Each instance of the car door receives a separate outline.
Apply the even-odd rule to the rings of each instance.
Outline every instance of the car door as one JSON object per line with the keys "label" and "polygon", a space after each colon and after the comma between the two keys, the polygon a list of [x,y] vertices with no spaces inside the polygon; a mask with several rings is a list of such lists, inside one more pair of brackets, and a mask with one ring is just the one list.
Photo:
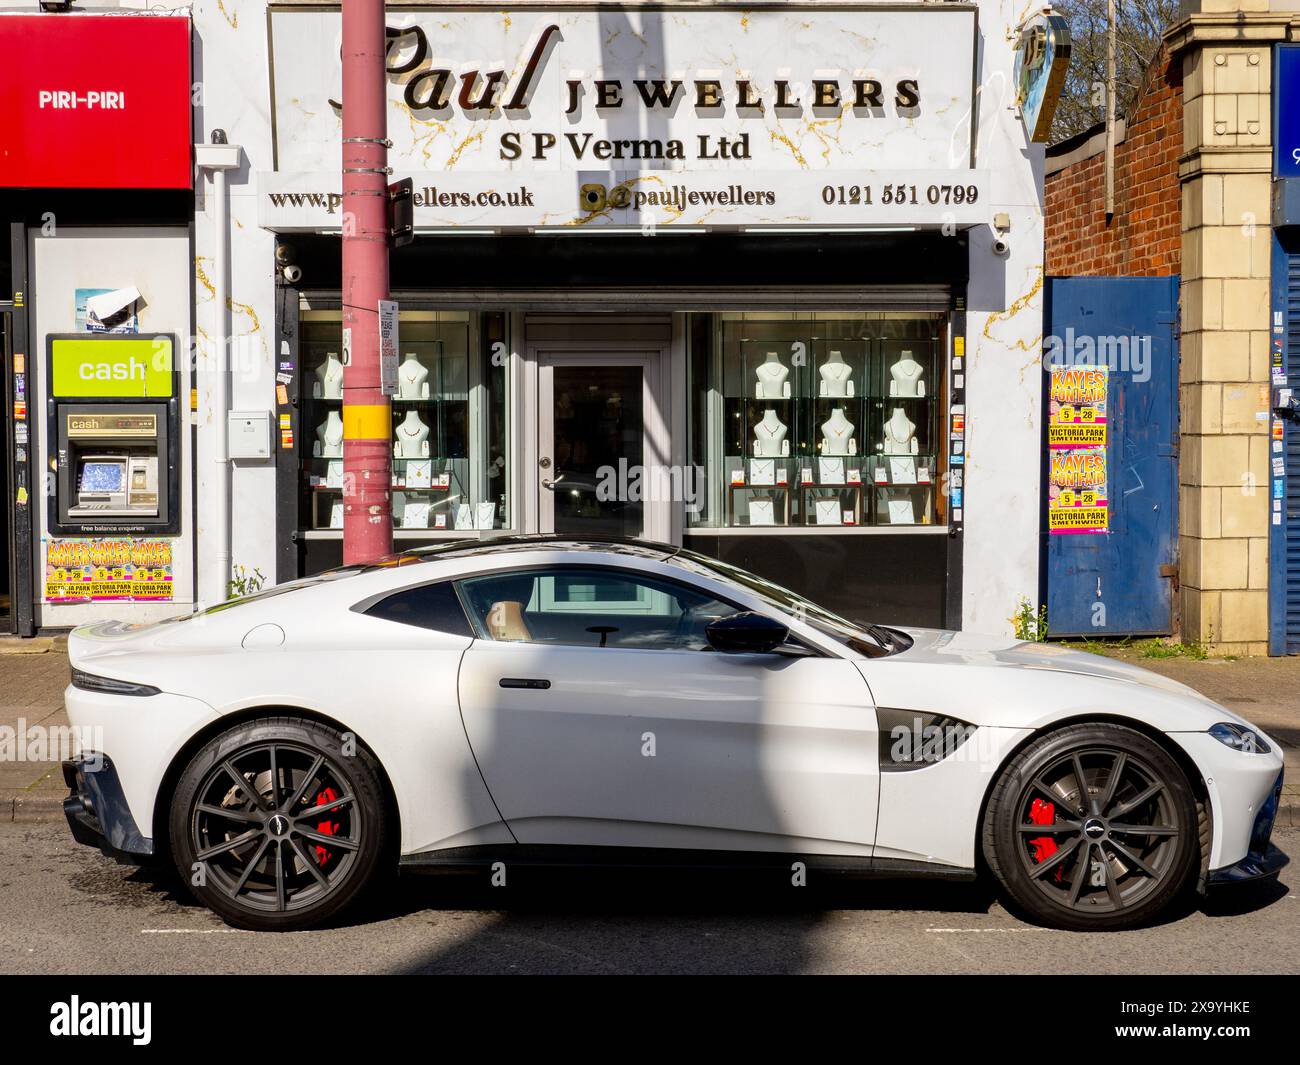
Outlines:
{"label": "car door", "polygon": [[458,586],[479,636],[461,661],[459,693],[465,728],[485,781],[508,825],[520,843],[765,850],[868,855],[875,831],[879,782],[876,719],[865,680],[849,660],[817,654],[729,654],[709,650],[704,630],[711,621],[739,609],[699,589],[640,570],[583,566],[556,566],[466,579]]}

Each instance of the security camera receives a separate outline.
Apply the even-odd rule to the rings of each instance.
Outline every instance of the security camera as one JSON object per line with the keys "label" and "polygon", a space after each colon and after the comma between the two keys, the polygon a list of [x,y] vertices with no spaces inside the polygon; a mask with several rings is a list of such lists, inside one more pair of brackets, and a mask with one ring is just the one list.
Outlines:
{"label": "security camera", "polygon": [[992,227],[994,238],[992,244],[992,249],[995,255],[1005,256],[1010,252],[1007,237],[1011,227],[1010,215],[1006,212],[1000,212],[994,215],[992,222]]}
{"label": "security camera", "polygon": [[303,275],[302,268],[295,264],[287,264],[282,269],[282,275],[285,281],[290,284],[295,284],[299,282]]}

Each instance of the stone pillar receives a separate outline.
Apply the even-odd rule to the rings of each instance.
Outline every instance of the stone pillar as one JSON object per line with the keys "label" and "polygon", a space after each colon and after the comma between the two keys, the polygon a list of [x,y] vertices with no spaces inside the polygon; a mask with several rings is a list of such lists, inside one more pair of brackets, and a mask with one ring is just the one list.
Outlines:
{"label": "stone pillar", "polygon": [[1233,9],[1230,26],[1225,15],[1193,14],[1171,29],[1165,40],[1184,65],[1182,187],[1180,538],[1181,628],[1183,641],[1205,644],[1218,653],[1267,654],[1269,499],[1268,421],[1269,379],[1271,128],[1271,43],[1286,32],[1278,16],[1244,14],[1240,3],[1217,0],[1202,11]]}

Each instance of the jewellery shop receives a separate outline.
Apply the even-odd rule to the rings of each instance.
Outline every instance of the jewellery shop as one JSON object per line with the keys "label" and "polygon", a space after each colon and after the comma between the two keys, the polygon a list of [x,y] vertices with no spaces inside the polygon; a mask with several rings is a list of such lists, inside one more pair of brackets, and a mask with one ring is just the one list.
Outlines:
{"label": "jewellery shop", "polygon": [[[399,308],[397,384],[392,406],[394,536],[399,547],[506,532],[631,535],[680,544],[761,573],[853,618],[1003,630],[1019,595],[1037,595],[1042,235],[1036,147],[1000,87],[1012,83],[1014,52],[995,4],[794,5],[768,7],[526,5],[510,10],[388,5],[388,125],[393,179],[412,178],[416,240],[391,254],[391,288]],[[232,309],[270,333],[274,366],[236,381],[236,406],[274,400],[271,458],[235,470],[233,559],[284,580],[338,564],[342,556],[342,374],[346,352],[340,318],[339,9],[271,5],[267,62],[268,110],[230,33],[204,35],[210,80],[203,117],[247,153],[253,174],[231,190]],[[199,220],[200,253],[212,230]]]}

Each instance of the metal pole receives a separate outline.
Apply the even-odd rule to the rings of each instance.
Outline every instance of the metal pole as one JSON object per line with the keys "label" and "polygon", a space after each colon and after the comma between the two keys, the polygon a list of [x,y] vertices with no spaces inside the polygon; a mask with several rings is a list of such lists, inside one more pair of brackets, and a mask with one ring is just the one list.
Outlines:
{"label": "metal pole", "polygon": [[213,285],[217,319],[214,340],[216,362],[212,405],[214,417],[214,458],[217,468],[217,486],[213,536],[214,551],[212,565],[217,575],[211,579],[211,604],[224,601],[228,594],[231,574],[231,499],[232,481],[228,453],[228,412],[230,408],[231,348],[229,326],[229,252],[230,236],[227,173],[223,168],[212,172],[216,239]]}
{"label": "metal pole", "polygon": [[229,323],[230,295],[230,233],[228,171],[240,167],[241,147],[228,144],[223,130],[213,130],[211,143],[195,145],[195,161],[200,170],[209,170],[213,181],[209,205],[213,220],[213,301],[215,316],[211,329],[207,366],[212,378],[206,396],[204,426],[212,435],[213,482],[203,481],[203,500],[212,499],[204,520],[200,522],[199,549],[202,556],[211,560],[198,571],[198,599],[206,607],[223,602],[230,594],[229,582],[232,574],[231,521],[232,474],[228,456],[228,418],[233,357]]}
{"label": "metal pole", "polygon": [[373,559],[392,551],[392,524],[390,500],[392,418],[389,398],[381,392],[379,346],[378,303],[389,296],[387,183],[385,32],[383,0],[343,0],[342,5],[342,291],[345,364],[343,386],[344,525],[343,558],[345,565]]}
{"label": "metal pole", "polygon": [[1116,65],[1116,17],[1115,0],[1108,0],[1107,56],[1105,169],[1105,213],[1109,217],[1114,215],[1115,141],[1116,131],[1115,127]]}

